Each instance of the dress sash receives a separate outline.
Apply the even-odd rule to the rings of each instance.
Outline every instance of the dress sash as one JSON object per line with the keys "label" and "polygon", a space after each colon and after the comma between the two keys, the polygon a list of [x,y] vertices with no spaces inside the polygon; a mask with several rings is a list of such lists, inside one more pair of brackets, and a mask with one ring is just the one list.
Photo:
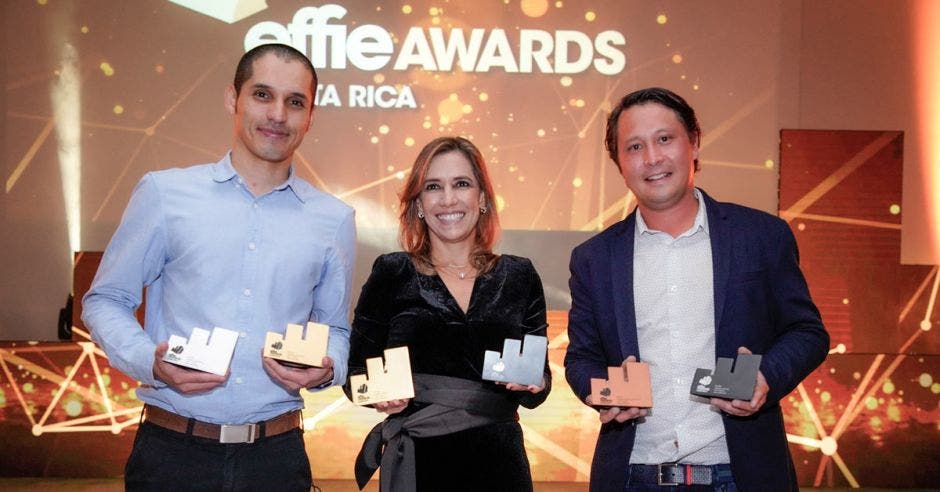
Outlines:
{"label": "dress sash", "polygon": [[414,374],[415,394],[414,402],[428,405],[413,413],[391,415],[374,427],[367,436],[357,457],[355,465],[355,476],[360,489],[364,488],[376,470],[380,467],[380,492],[414,492],[416,488],[415,450],[413,439],[445,435],[476,427],[515,420],[519,401],[509,393],[497,392],[486,388],[494,383],[427,374]]}

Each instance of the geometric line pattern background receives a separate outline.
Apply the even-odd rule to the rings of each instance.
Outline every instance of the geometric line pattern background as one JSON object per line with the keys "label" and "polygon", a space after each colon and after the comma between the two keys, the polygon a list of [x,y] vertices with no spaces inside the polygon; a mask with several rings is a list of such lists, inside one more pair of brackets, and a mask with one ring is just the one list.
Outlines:
{"label": "geometric line pattern background", "polygon": [[[936,382],[925,387],[922,375],[937,369],[939,357],[874,354],[834,354],[782,403],[791,448],[802,485],[897,486],[923,487],[934,486],[937,421]],[[0,349],[5,376],[0,394],[4,396],[0,430],[9,450],[0,459],[1,475],[104,477],[121,475],[141,406],[132,394],[136,383],[108,367],[102,354],[87,341],[67,343],[7,344]],[[534,411],[519,410],[535,481],[586,482],[598,428],[596,413],[579,403],[565,385],[561,363],[567,343],[565,312],[550,312],[549,359],[556,385],[547,402]],[[380,414],[351,404],[337,388],[318,393],[305,393],[304,425],[308,451],[316,477],[324,479],[351,479],[352,465],[364,436],[381,418]],[[41,442],[48,433],[58,432],[69,444]],[[95,365],[80,360],[85,355],[99,358]],[[880,456],[877,468],[871,464],[873,452]]]}
{"label": "geometric line pattern background", "polygon": [[[792,395],[788,422],[801,422],[805,432],[790,436],[790,442],[814,453],[801,453],[813,485],[920,486],[936,485],[938,444],[938,360],[935,309],[940,283],[937,266],[900,265],[903,133],[894,131],[785,130],[781,132],[780,216],[789,222],[800,246],[801,264],[832,341],[832,349],[827,362]],[[873,467],[871,457],[876,453],[893,466]],[[909,444],[892,447],[887,444],[900,439]]]}

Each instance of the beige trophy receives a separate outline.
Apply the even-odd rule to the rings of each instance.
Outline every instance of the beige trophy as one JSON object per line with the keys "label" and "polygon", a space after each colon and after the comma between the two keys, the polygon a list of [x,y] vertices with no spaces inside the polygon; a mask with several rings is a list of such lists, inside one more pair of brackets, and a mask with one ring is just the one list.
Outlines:
{"label": "beige trophy", "polygon": [[275,359],[283,365],[296,368],[322,367],[322,361],[327,352],[329,333],[329,326],[309,321],[306,326],[306,334],[303,333],[304,328],[300,325],[288,323],[285,335],[274,332],[266,332],[264,356]]}
{"label": "beige trophy", "polygon": [[650,380],[649,367],[646,363],[625,361],[621,367],[608,367],[608,380],[591,378],[591,400],[593,405],[600,406],[634,407],[647,408],[652,407],[652,397]]}
{"label": "beige trophy", "polygon": [[408,347],[398,347],[384,350],[385,359],[384,366],[382,357],[371,358],[366,360],[366,375],[354,375],[349,377],[350,385],[354,403],[358,405],[367,405],[392,400],[409,399],[414,397],[414,389],[411,371]]}

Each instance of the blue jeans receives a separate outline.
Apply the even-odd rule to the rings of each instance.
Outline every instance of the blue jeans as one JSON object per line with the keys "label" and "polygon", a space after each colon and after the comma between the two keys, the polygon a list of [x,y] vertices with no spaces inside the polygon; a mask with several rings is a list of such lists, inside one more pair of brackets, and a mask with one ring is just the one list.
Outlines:
{"label": "blue jeans", "polygon": [[131,453],[125,468],[125,488],[129,491],[169,490],[220,491],[263,490],[310,491],[312,480],[309,462],[304,446],[302,431],[298,429],[250,443],[236,444],[223,444],[204,438],[178,433],[144,421],[139,427]]}

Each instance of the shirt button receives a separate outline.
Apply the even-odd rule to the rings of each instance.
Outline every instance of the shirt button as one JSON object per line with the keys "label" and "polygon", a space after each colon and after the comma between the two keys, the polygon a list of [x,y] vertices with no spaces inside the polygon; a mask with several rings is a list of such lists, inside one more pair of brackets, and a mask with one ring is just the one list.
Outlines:
{"label": "shirt button", "polygon": [[675,285],[673,285],[669,287],[669,291],[673,293],[677,292],[677,286]]}
{"label": "shirt button", "polygon": [[258,203],[254,203],[253,206],[253,208],[257,209],[261,207],[260,206]]}
{"label": "shirt button", "polygon": [[245,338],[247,337],[247,333],[245,332],[240,332],[239,334],[240,338]]}
{"label": "shirt button", "polygon": [[242,384],[243,382],[243,378],[239,377],[238,376],[235,380],[236,383],[238,384]]}
{"label": "shirt button", "polygon": [[251,289],[246,288],[246,289],[243,290],[243,295],[247,297],[251,296]]}
{"label": "shirt button", "polygon": [[248,249],[252,251],[253,251],[256,249],[256,245],[254,242],[250,242],[248,245]]}

